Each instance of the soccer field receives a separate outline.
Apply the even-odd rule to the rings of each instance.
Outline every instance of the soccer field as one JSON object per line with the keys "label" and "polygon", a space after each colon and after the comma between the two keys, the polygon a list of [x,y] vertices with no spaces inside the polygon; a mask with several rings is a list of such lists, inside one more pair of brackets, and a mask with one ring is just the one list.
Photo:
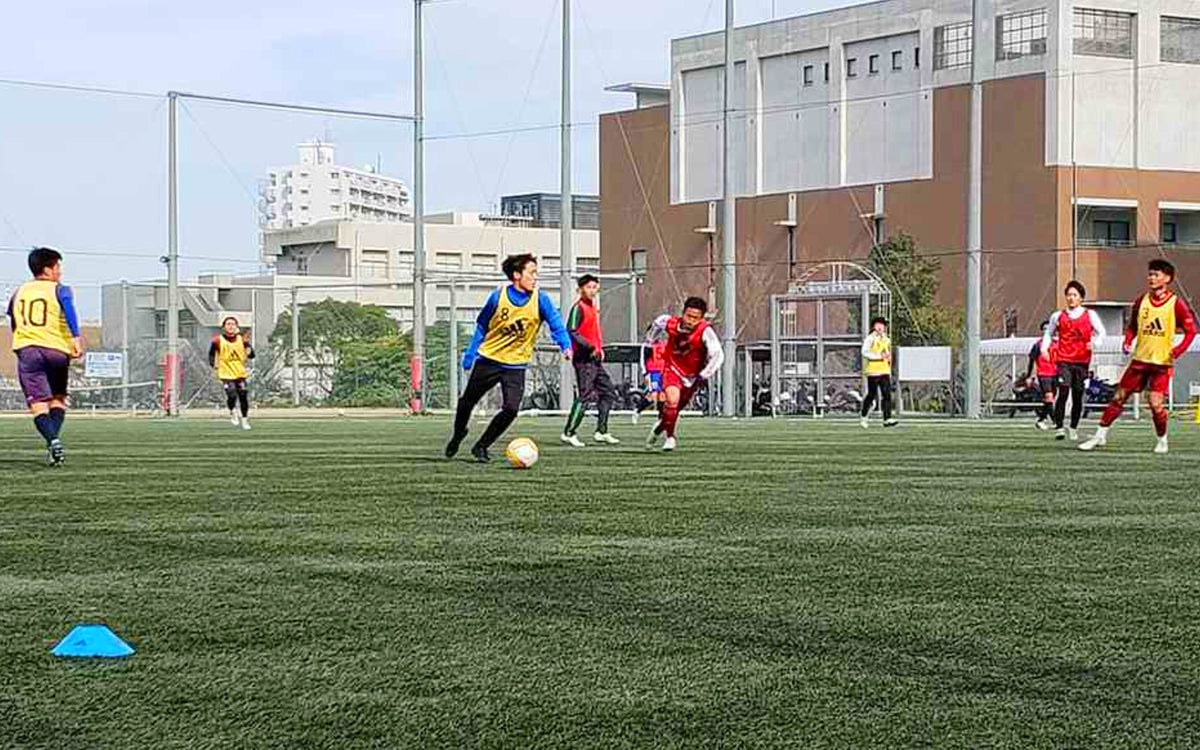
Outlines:
{"label": "soccer field", "polygon": [[[1153,456],[1149,422],[1117,424],[1108,448],[1088,456],[1021,421],[917,423],[863,432],[854,422],[682,421],[677,454],[646,453],[640,446],[646,427],[615,420],[621,447],[559,448],[559,420],[521,418],[508,436],[530,435],[543,446],[542,461],[528,473],[441,459],[446,420],[258,420],[248,434],[219,421],[76,419],[67,423],[68,467],[46,470],[33,428],[24,420],[0,421],[0,746],[49,748],[758,747],[1185,747],[1200,737],[1200,501],[1196,498],[1200,430],[1175,421],[1171,456]],[[119,663],[64,663],[47,652],[79,621],[105,621],[139,650]]]}

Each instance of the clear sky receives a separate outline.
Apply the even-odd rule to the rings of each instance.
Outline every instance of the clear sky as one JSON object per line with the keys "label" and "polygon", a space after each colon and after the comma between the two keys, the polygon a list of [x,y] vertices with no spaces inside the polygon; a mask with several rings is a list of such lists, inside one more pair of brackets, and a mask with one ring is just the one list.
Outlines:
{"label": "clear sky", "polygon": [[[0,32],[0,78],[89,85],[162,94],[169,89],[408,114],[412,98],[412,0],[203,0],[43,0],[7,3]],[[162,276],[157,257],[165,252],[166,108],[163,98],[114,96],[30,88],[0,83],[0,249],[0,287],[24,277],[24,257],[10,248],[46,243],[77,251],[66,268],[87,317],[98,317],[97,294],[88,290],[103,281]],[[427,210],[487,210],[503,193],[558,189],[559,0],[436,0],[426,4]],[[338,145],[338,162],[359,165],[380,162],[385,173],[411,179],[411,132],[408,125],[189,102],[180,114],[181,252],[184,278],[209,270],[248,272],[257,268],[257,182],[269,167],[293,163],[298,141],[327,136]],[[724,0],[574,0],[575,186],[578,192],[598,191],[597,114],[632,106],[632,96],[602,92],[605,86],[629,81],[667,82],[670,39],[722,27]],[[738,0],[738,25],[849,4],[832,0]],[[519,128],[527,132],[456,137]]]}

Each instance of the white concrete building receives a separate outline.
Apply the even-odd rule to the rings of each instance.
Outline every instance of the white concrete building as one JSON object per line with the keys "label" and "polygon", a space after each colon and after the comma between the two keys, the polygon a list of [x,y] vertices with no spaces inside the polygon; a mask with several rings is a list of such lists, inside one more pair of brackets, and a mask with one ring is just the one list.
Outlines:
{"label": "white concrete building", "polygon": [[412,213],[409,189],[401,180],[376,173],[373,168],[359,169],[335,164],[333,144],[317,141],[300,144],[298,164],[269,170],[268,177],[260,186],[263,226],[265,230],[285,229],[304,226],[330,219],[344,219],[390,223],[411,219]]}

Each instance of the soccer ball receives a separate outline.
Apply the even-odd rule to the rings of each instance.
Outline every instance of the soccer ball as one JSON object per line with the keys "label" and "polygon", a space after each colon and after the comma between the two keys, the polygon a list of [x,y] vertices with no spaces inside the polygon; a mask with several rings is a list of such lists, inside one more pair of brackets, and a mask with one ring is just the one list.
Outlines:
{"label": "soccer ball", "polygon": [[530,469],[539,459],[539,450],[536,444],[529,438],[518,438],[511,441],[506,448],[505,457],[513,468],[520,469]]}

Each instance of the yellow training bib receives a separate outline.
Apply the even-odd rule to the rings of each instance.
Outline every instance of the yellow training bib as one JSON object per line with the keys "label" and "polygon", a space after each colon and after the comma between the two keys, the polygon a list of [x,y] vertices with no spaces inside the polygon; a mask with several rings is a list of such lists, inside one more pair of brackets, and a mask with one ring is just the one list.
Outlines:
{"label": "yellow training bib", "polygon": [[218,337],[218,351],[216,361],[218,379],[223,381],[242,380],[247,377],[246,363],[248,352],[243,338],[239,333],[232,342],[222,335]]}
{"label": "yellow training bib", "polygon": [[1172,292],[1161,304],[1155,304],[1149,293],[1143,297],[1137,313],[1137,333],[1133,359],[1142,362],[1159,365],[1173,365],[1172,352],[1176,327],[1176,319],[1175,314],[1176,298]]}
{"label": "yellow training bib", "polygon": [[71,354],[72,336],[57,297],[58,283],[51,281],[35,280],[26,283],[17,290],[12,302],[12,312],[15,323],[13,338],[13,350],[19,350],[32,345]]}
{"label": "yellow training bib", "polygon": [[535,290],[524,305],[518,306],[510,301],[508,287],[499,290],[497,307],[490,321],[488,330],[479,351],[479,355],[489,360],[506,365],[525,365],[531,361],[537,336],[541,325],[539,305],[539,293]]}
{"label": "yellow training bib", "polygon": [[[890,362],[883,359],[867,359],[865,362],[864,372],[869,377],[874,376],[887,375],[891,375],[891,367]],[[869,349],[871,353],[882,355],[891,353],[891,344],[890,337],[883,335],[874,338]]]}

